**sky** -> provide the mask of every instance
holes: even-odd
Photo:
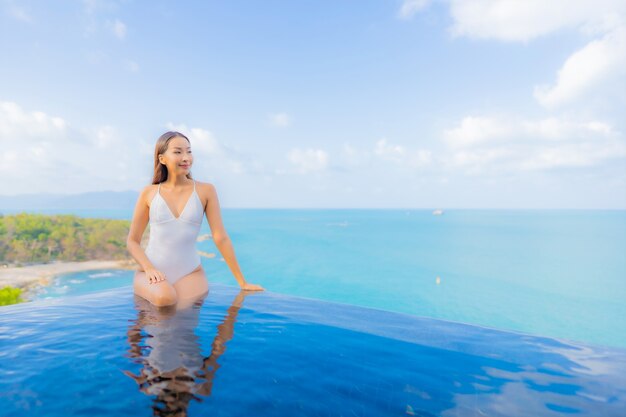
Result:
[[[60,193],[73,194],[94,191],[139,191],[151,182],[155,142],[162,133],[175,129],[189,137],[194,158],[191,173],[196,180],[215,184],[222,207],[261,208],[573,208],[626,209],[626,3],[622,0],[498,0],[192,1],[68,0],[63,2],[0,0],[0,194]]]

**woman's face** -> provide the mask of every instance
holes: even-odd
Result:
[[[159,158],[160,162],[166,165],[168,172],[175,172],[180,175],[184,175],[188,173],[193,162],[193,158],[191,148],[189,143],[185,138],[179,137],[175,137],[168,142],[168,147],[165,153],[160,155]]]

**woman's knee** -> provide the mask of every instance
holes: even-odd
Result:
[[[175,289],[171,287],[162,286],[162,287],[155,291],[154,291],[152,299],[153,304],[160,306],[172,305],[176,303],[178,299]]]
[[[145,272],[141,271],[138,271],[135,276],[134,283],[134,289],[136,294],[141,296],[149,301],[154,305],[159,306],[174,305],[178,300],[177,291],[173,286],[166,281],[150,284],[145,276]]]

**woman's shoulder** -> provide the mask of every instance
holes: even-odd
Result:
[[[215,187],[212,183],[208,182],[204,182],[196,180],[195,179],[196,186],[202,189],[207,191],[205,192],[211,192],[215,191]]]
[[[158,184],[147,184],[149,185],[145,185],[141,191],[141,194],[148,195],[146,194],[150,194],[158,189]]]
[[[196,179],[196,189],[197,193],[201,200],[206,210],[208,202],[215,200],[217,197],[217,192],[215,187],[212,183],[197,181]]]
[[[157,191],[158,184],[149,184],[145,186],[144,186],[142,190],[141,189],[139,198],[143,200],[149,205],[149,203],[155,195]]]

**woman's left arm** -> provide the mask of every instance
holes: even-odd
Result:
[[[241,288],[245,290],[264,290],[261,286],[254,284],[247,283],[241,271],[237,261],[232,243],[224,227],[221,216],[219,202],[216,190],[212,184],[208,184],[209,196],[206,210],[206,214],[209,224],[214,242],[228,266],[238,282]]]

